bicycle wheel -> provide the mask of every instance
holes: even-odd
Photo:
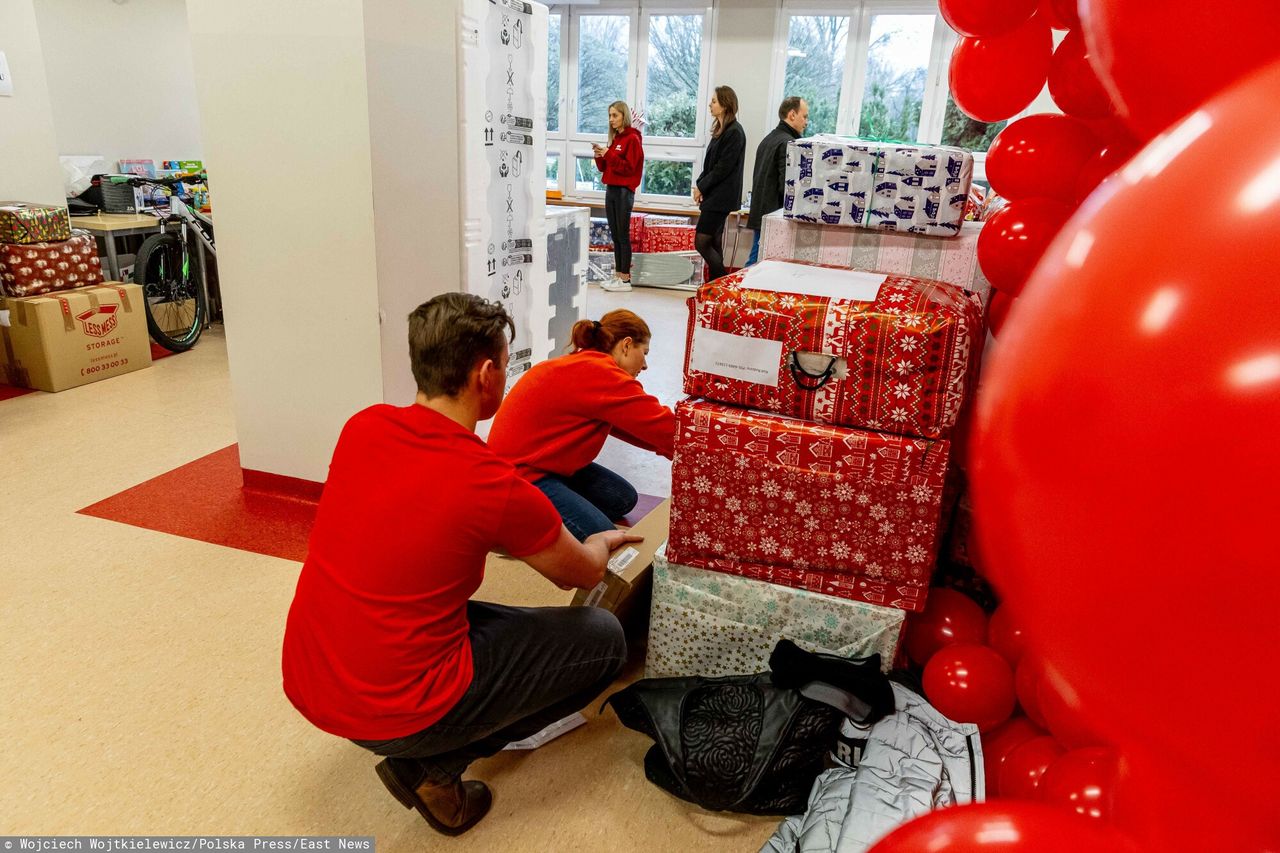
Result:
[[[192,274],[182,240],[172,231],[147,237],[135,258],[134,281],[143,288],[149,332],[156,343],[173,352],[186,351],[194,345],[202,333],[206,310],[204,294],[199,282]]]

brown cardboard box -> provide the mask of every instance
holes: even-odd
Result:
[[[571,603],[577,606],[596,606],[605,608],[624,620],[627,614],[650,588],[652,563],[655,553],[667,539],[670,525],[670,499],[657,506],[632,528],[631,532],[644,537],[642,542],[625,545],[611,557],[605,579],[591,591],[579,590]]]
[[[13,385],[49,391],[59,391],[151,366],[150,345],[141,288],[134,284],[110,283],[40,296],[0,299],[0,320],[0,377]]]

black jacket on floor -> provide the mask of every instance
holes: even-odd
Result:
[[[782,208],[787,149],[790,141],[800,137],[799,133],[784,121],[780,122],[761,142],[756,153],[751,191],[752,196],[750,211],[747,223],[750,229],[760,230],[762,216]]]
[[[696,182],[696,186],[702,194],[703,200],[700,206],[702,210],[727,213],[738,210],[741,204],[746,142],[746,135],[739,121],[735,120],[722,129],[720,136],[712,138],[705,155],[703,169]]]

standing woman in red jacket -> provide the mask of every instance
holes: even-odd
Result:
[[[640,131],[631,126],[631,111],[624,101],[615,101],[608,108],[609,131],[607,145],[593,144],[596,165],[603,175],[603,182],[606,186],[605,207],[614,248],[615,264],[615,280],[601,284],[606,291],[623,292],[631,290],[631,264],[630,221],[636,191],[641,181],[644,157]]]
[[[626,308],[607,312],[599,321],[581,320],[572,327],[573,353],[539,363],[522,376],[507,395],[492,423],[487,444],[497,455],[515,465],[518,473],[547,495],[560,514],[567,529],[579,539],[614,528],[614,522],[635,508],[638,492],[624,478],[593,461],[610,435],[670,459],[674,454],[675,415],[644,389],[636,378],[645,368],[651,333],[645,321]]]

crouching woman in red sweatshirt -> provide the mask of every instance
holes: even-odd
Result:
[[[608,136],[606,145],[593,144],[595,163],[603,175],[602,182],[606,185],[605,208],[614,248],[616,279],[602,283],[602,289],[614,292],[630,291],[632,247],[630,241],[630,223],[635,193],[641,181],[644,161],[644,155],[640,131],[631,125],[632,118],[628,105],[622,101],[615,101],[608,109]]]
[[[516,466],[518,472],[548,496],[560,514],[567,529],[581,541],[598,532],[614,529],[614,522],[636,507],[637,491],[621,476],[594,462],[609,434],[670,459],[674,454],[675,414],[645,391],[636,377],[645,369],[651,333],[643,319],[627,309],[609,311],[599,321],[581,320],[572,328],[573,353],[537,364],[514,385],[495,417],[487,442],[493,451]]]

